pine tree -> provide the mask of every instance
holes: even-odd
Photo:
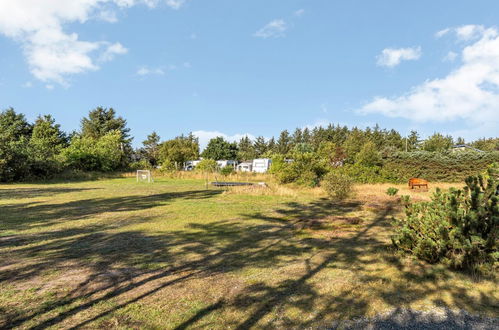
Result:
[[[256,157],[262,157],[268,150],[268,146],[263,136],[258,136],[254,143],[254,148]]]
[[[291,138],[288,131],[287,130],[283,130],[280,134],[280,135],[277,141],[277,152],[280,154],[285,155],[290,151],[291,145]]]

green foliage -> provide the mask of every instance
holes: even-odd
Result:
[[[467,178],[464,189],[445,192],[438,190],[433,196],[431,201],[411,204],[406,207],[406,218],[398,221],[396,225],[396,234],[392,239],[394,246],[408,252],[427,262],[434,263],[442,261],[454,268],[481,271],[488,268],[490,269],[498,259],[499,210],[498,202],[499,198],[499,185],[497,169],[489,169],[489,178],[486,183],[481,175]]]
[[[453,145],[453,138],[450,136],[444,136],[440,133],[436,133],[424,141],[423,145],[423,149],[426,151],[433,152],[439,152],[447,150]]]
[[[308,152],[304,153],[295,153],[292,161],[286,163],[283,156],[274,157],[271,169],[271,173],[274,173],[279,183],[295,183],[306,186],[317,186],[320,180],[327,170],[323,163],[317,158],[315,153]]]
[[[32,131],[32,127],[26,120],[23,114],[18,114],[11,108],[0,113],[0,181],[13,181],[25,179],[30,175],[29,152],[28,144]]]
[[[382,162],[381,157],[378,151],[376,145],[371,141],[367,141],[362,147],[358,153],[356,154],[355,159],[356,164],[363,166],[368,167],[380,166]]]
[[[124,152],[122,149],[122,136],[120,131],[116,130],[117,131],[112,131],[97,139],[83,136],[75,136],[72,140],[70,146],[63,151],[63,156],[68,167],[79,170],[94,171],[102,171],[107,172],[116,170],[122,166],[122,159],[124,156]]]
[[[88,118],[83,118],[81,122],[81,136],[96,139],[100,138],[111,132],[118,130],[121,134],[122,141],[127,143],[131,140],[129,136],[130,129],[126,127],[126,120],[121,117],[117,117],[114,108],[109,108],[97,107],[97,108],[89,112]]]
[[[393,187],[389,187],[386,192],[387,195],[390,196],[395,196],[398,192],[399,190],[398,189]]]
[[[291,148],[291,138],[289,132],[285,130],[281,132],[276,145],[276,152],[282,155],[287,155]]]
[[[225,166],[227,167],[224,167],[220,169],[220,173],[225,176],[227,176],[233,173],[234,173],[234,168],[230,166]]]
[[[251,140],[248,136],[244,136],[239,142],[238,147],[237,159],[240,161],[245,161],[254,159],[257,155],[255,148],[252,141]]]
[[[60,125],[55,123],[55,121],[53,117],[49,115],[39,116],[35,122],[29,143],[31,175],[37,177],[49,177],[61,171],[63,167],[60,157],[62,150],[66,147],[68,142],[65,133],[60,129]]]
[[[383,178],[380,175],[381,167],[377,166],[365,166],[357,163],[352,165],[348,164],[338,169],[338,171],[349,177],[353,180],[358,183],[378,183],[383,182]]]
[[[191,134],[186,137],[182,135],[174,139],[163,142],[159,147],[158,158],[159,156],[159,163],[165,168],[180,169],[186,161],[198,159],[199,155],[199,146],[197,138],[196,138]]]
[[[201,155],[205,158],[216,160],[235,160],[237,157],[238,149],[236,143],[231,143],[227,141],[222,137],[217,137],[210,140],[207,146]]]
[[[141,160],[133,162],[130,163],[129,168],[134,171],[139,170],[149,169],[149,170],[153,169],[150,162],[146,159],[141,159]]]
[[[130,130],[127,126],[126,120],[121,117],[117,116],[115,110],[112,108],[97,107],[97,108],[89,112],[89,115],[81,120],[81,130],[80,135],[85,138],[99,140],[105,136],[113,132],[119,131],[121,140],[119,141],[121,152],[120,167],[125,167],[127,166],[132,153],[131,143],[132,139],[129,134]]]
[[[410,153],[398,152],[383,160],[383,165],[379,172],[380,177],[380,181],[391,182],[405,182],[412,177],[421,177],[430,181],[451,182],[456,182],[463,181],[466,177],[476,175],[484,171],[491,164],[495,162],[499,162],[499,152],[482,153],[472,152],[434,152],[419,151]]]
[[[492,151],[499,151],[499,138],[491,138],[485,139],[487,138],[483,138],[473,142],[471,145],[479,150],[491,152]]]
[[[321,186],[327,193],[331,198],[340,199],[344,199],[351,195],[353,186],[353,180],[348,176],[338,171],[332,171],[326,175],[321,182]]]
[[[254,143],[254,147],[255,157],[261,157],[269,151],[269,147],[263,136],[258,136],[260,137],[257,137]]]
[[[358,152],[359,153],[362,147],[366,143],[368,139],[366,135],[361,130],[354,128],[350,133],[344,143],[343,147],[346,153],[348,162],[353,163]]]
[[[218,167],[217,163],[215,160],[211,159],[204,159],[200,161],[196,167],[196,171],[207,172],[213,172],[217,171]]]
[[[144,146],[143,151],[143,155],[146,161],[151,165],[148,166],[154,166],[158,164],[159,162],[159,154],[160,140],[160,136],[154,131],[149,135],[148,135],[146,140],[142,142],[143,146]]]

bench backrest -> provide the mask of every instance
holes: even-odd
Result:
[[[409,179],[409,186],[422,185],[428,185],[428,181],[423,179],[417,178],[413,178]]]

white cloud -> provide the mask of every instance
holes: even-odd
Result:
[[[164,75],[165,73],[164,69],[160,68],[149,68],[145,66],[143,66],[138,69],[136,73],[140,76],[153,75]]]
[[[458,54],[456,52],[450,51],[449,51],[445,57],[443,59],[444,61],[448,61],[452,62],[453,61],[457,58]]]
[[[444,36],[450,32],[451,30],[450,28],[447,28],[443,29],[435,33],[435,37],[438,38],[440,38]]]
[[[484,33],[485,29],[483,26],[479,25],[464,25],[453,30],[455,31],[458,38],[464,41],[468,41],[473,39],[478,38]]]
[[[38,79],[48,84],[57,83],[64,86],[68,86],[68,78],[72,75],[100,69],[96,61],[109,61],[116,55],[126,53],[126,48],[119,43],[112,43],[101,41],[82,41],[77,33],[67,32],[66,27],[73,22],[83,24],[92,19],[99,19],[114,23],[117,19],[114,9],[124,9],[139,4],[144,4],[153,8],[160,0],[25,0],[1,0],[0,5],[0,33],[15,40],[21,45],[31,73]],[[186,1],[182,0],[165,0],[164,3],[174,9],[178,9]]]
[[[237,142],[242,138],[247,136],[248,137],[252,140],[256,139],[254,135],[250,134],[239,134],[229,135],[222,133],[218,131],[210,131],[198,130],[200,131],[195,131],[191,133],[199,139],[200,149],[203,150],[207,145],[210,139],[218,137],[222,137],[226,140],[232,142]]]
[[[294,12],[294,16],[299,17],[304,16],[302,15],[306,12],[305,11],[304,9],[299,9]]]
[[[112,23],[116,23],[118,20],[117,16],[115,11],[109,10],[103,10],[98,14],[98,18],[106,22]]]
[[[116,55],[120,55],[125,54],[129,51],[120,43],[118,42],[107,46],[107,48],[102,54],[99,59],[100,61],[104,62],[113,60]]]
[[[257,37],[266,39],[269,38],[275,38],[282,37],[285,35],[285,31],[289,28],[288,27],[285,21],[281,19],[275,19],[254,33],[254,36]]]
[[[187,0],[165,0],[165,3],[170,7],[174,9],[178,9],[184,5],[186,1]]]
[[[421,47],[414,47],[410,48],[397,48],[399,49],[391,48],[385,48],[382,52],[377,58],[377,65],[380,66],[390,67],[394,67],[400,64],[404,60],[416,60],[420,58],[422,53],[421,51]]]
[[[470,40],[468,44],[463,45],[461,56],[462,62],[460,66],[445,77],[426,81],[413,88],[404,95],[392,97],[377,97],[371,102],[361,108],[360,112],[365,114],[372,113],[379,113],[389,117],[400,117],[409,119],[416,122],[464,120],[466,124],[476,127],[490,128],[499,126],[499,31],[495,28],[471,28],[467,26],[457,28],[452,30],[460,40]],[[474,36],[480,32],[480,36]]]

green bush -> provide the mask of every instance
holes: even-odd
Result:
[[[379,183],[384,181],[380,174],[379,175],[381,168],[378,166],[365,166],[357,163],[352,165],[348,164],[338,169],[342,173],[351,178],[358,183]]]
[[[353,186],[353,180],[348,176],[337,171],[332,171],[326,175],[321,182],[321,186],[327,193],[331,198],[340,199],[344,199],[352,194]]]
[[[143,160],[133,162],[129,164],[129,168],[132,170],[151,170],[153,167],[150,162],[146,159],[141,159]]]
[[[396,234],[392,239],[394,246],[430,263],[443,262],[457,269],[466,269],[482,272],[486,270],[490,271],[498,259],[499,255],[497,245],[499,218],[499,182],[497,178],[497,169],[490,168],[487,183],[481,175],[467,178],[465,187],[461,190],[452,189],[447,192],[437,191],[433,196],[431,201],[411,204],[406,205],[406,218],[396,222]]]
[[[198,164],[195,169],[198,171],[205,172],[213,172],[217,171],[218,167],[217,163],[215,160],[209,159],[202,159]]]
[[[221,168],[220,173],[225,176],[227,176],[233,173],[234,173],[234,168],[230,166],[226,166],[226,167]]]
[[[390,196],[395,196],[398,192],[399,190],[398,189],[393,187],[389,187],[386,192],[387,195]]]
[[[481,153],[472,151],[468,152],[453,152],[449,151],[443,152],[437,152],[417,151],[415,152],[398,152],[384,159],[382,168],[379,172],[380,180],[386,182],[405,182],[412,177],[421,177],[433,182],[462,182],[469,176],[475,176],[486,170],[489,165],[495,162],[499,162],[499,152],[485,152]]]
[[[318,185],[321,178],[327,171],[325,165],[317,158],[315,153],[309,152],[303,153],[295,153],[293,156],[293,161],[289,163],[285,162],[282,156],[273,158],[271,173],[273,173],[277,179],[279,183],[285,184],[288,183],[295,183],[299,185],[314,187]]]
[[[62,155],[67,165],[72,169],[90,171],[102,171],[107,172],[116,170],[122,166],[123,160],[125,155],[121,145],[122,135],[118,130],[110,132],[99,138],[79,137],[74,137],[69,147],[63,150]]]

